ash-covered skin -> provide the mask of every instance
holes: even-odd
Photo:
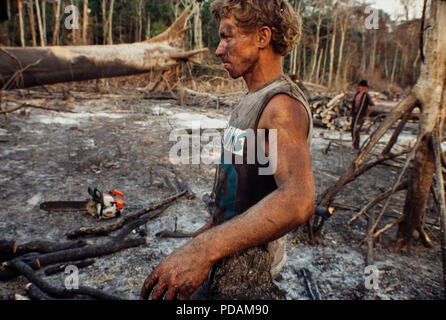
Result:
[[[231,77],[235,79],[243,76],[251,72],[258,59],[258,51],[252,49],[255,42],[255,34],[246,34],[241,32],[235,25],[233,19],[222,19],[219,32],[221,41],[216,51],[216,56],[220,58],[224,66],[229,73]]]

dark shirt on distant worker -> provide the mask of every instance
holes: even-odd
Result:
[[[352,114],[355,119],[358,114],[359,114],[359,119],[366,117],[368,113],[370,106],[374,106],[374,103],[367,91],[363,94],[359,92],[356,93],[353,100],[353,109]]]

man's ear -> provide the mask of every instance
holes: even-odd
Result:
[[[270,27],[266,26],[263,26],[258,29],[256,37],[257,37],[256,42],[258,48],[263,49],[267,47],[271,42],[272,36],[272,31]]]

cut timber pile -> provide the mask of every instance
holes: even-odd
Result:
[[[313,119],[314,125],[318,127],[327,128],[333,130],[342,130],[346,131],[350,129],[350,121],[347,120],[347,117],[350,111],[350,101],[346,97],[345,93],[341,93],[332,98],[328,97],[323,97],[321,96],[310,99],[310,105],[312,109],[313,115]]]
[[[316,127],[327,128],[331,130],[338,130],[349,131],[351,127],[351,123],[352,119],[347,119],[352,106],[353,94],[340,93],[335,96],[322,95],[310,98],[309,100],[313,115],[313,122]],[[379,117],[392,111],[398,103],[396,102],[382,100],[384,95],[377,93],[374,94],[370,93],[372,98],[375,103],[375,108],[371,115],[370,119],[372,123],[376,121],[375,117]],[[418,112],[414,111],[409,118],[412,120],[418,120]]]

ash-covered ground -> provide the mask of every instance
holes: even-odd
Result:
[[[0,209],[0,239],[17,240],[18,244],[38,240],[67,241],[65,233],[83,226],[92,226],[111,222],[98,221],[84,213],[48,213],[39,209],[40,202],[54,200],[84,200],[88,198],[87,187],[101,187],[105,191],[116,189],[125,194],[125,213],[140,209],[175,193],[165,182],[164,176],[171,180],[176,171],[197,196],[194,200],[179,199],[160,216],[145,225],[147,244],[96,259],[96,264],[80,270],[80,284],[102,289],[129,299],[138,299],[143,281],[163,258],[187,240],[181,239],[160,239],[154,235],[163,229],[193,232],[209,220],[209,214],[201,196],[212,191],[215,169],[214,165],[188,165],[174,166],[169,161],[169,150],[175,142],[169,141],[169,136],[173,128],[191,127],[191,121],[200,121],[202,127],[222,129],[230,114],[230,108],[213,109],[196,106],[179,106],[174,100],[151,100],[141,91],[121,89],[102,94],[73,90],[68,100],[62,100],[62,94],[53,89],[51,95],[42,90],[23,91],[23,96],[16,98],[30,103],[68,111],[56,112],[29,108],[25,114],[19,112],[0,117],[0,193],[3,205]],[[399,175],[401,163],[394,162],[394,166],[378,166],[343,188],[336,198],[336,202],[351,206],[350,210],[338,210],[325,224],[321,238],[313,246],[307,243],[308,238],[303,227],[296,243],[288,243],[287,251],[289,259],[276,283],[287,292],[287,299],[309,299],[304,280],[299,271],[304,267],[310,271],[318,286],[322,299],[443,299],[441,254],[439,240],[439,224],[435,208],[431,202],[426,215],[426,227],[435,247],[428,249],[415,241],[407,254],[393,250],[395,227],[384,234],[375,247],[375,263],[380,271],[379,290],[368,290],[364,287],[366,245],[359,246],[367,231],[367,219],[360,219],[350,227],[345,223],[372,199],[391,188]],[[348,167],[355,156],[348,133],[315,129],[312,150],[313,164],[318,194],[333,183]],[[26,279],[21,277],[0,284],[0,299],[8,299],[12,293],[25,294]],[[399,216],[404,200],[405,192],[394,195],[381,225],[390,222]],[[40,269],[37,273],[57,286],[64,286],[64,273],[46,277]],[[405,130],[399,145],[404,145],[414,139],[413,130]],[[86,238],[91,243],[102,242],[104,238]],[[380,213],[379,205],[374,211]],[[209,155],[218,158],[219,154]]]

